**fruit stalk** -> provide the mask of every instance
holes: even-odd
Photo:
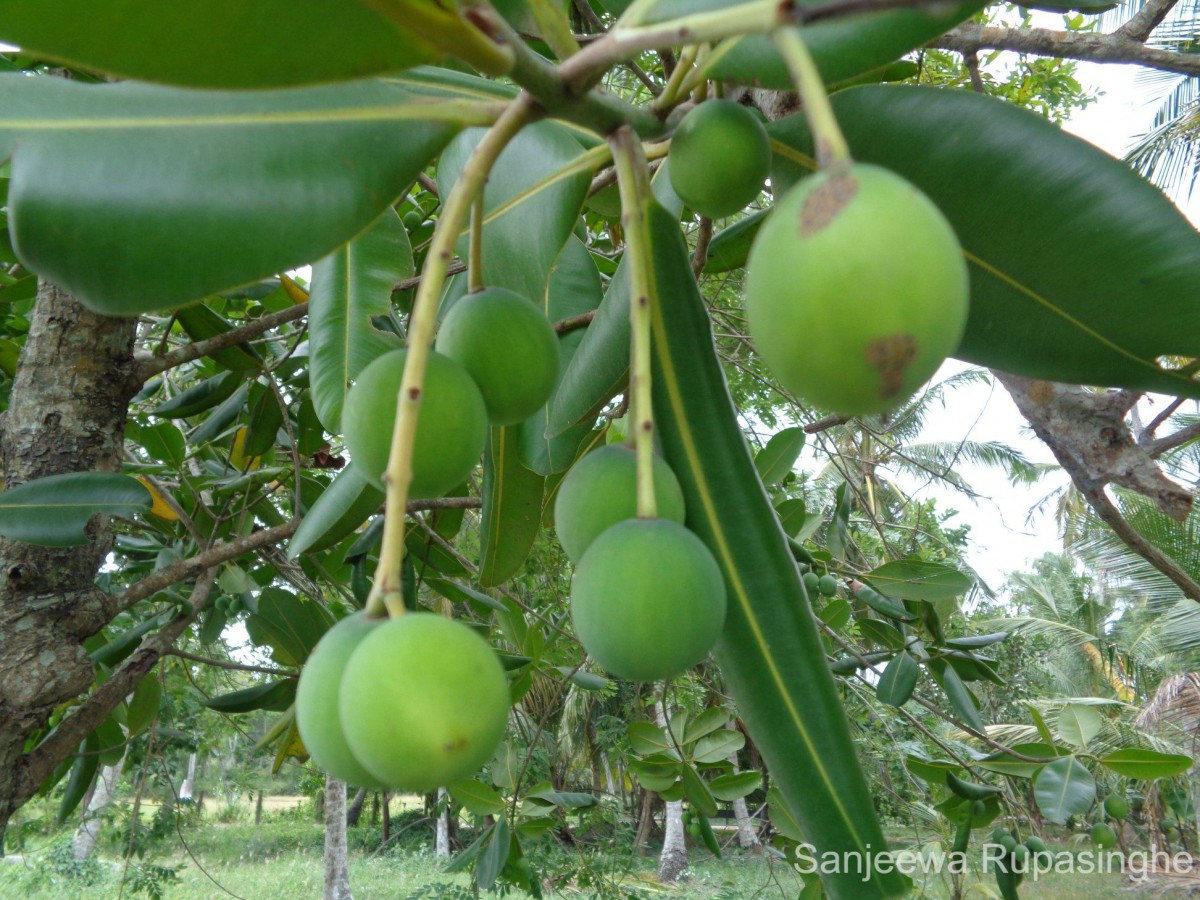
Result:
[[[622,221],[626,234],[626,253],[630,254],[631,301],[630,305],[631,327],[630,411],[637,464],[637,517],[649,519],[658,516],[653,480],[653,457],[654,425],[651,395],[651,305],[655,290],[648,227],[648,205],[652,197],[646,159],[639,140],[630,127],[623,127],[610,136],[622,206]]]
[[[407,337],[408,352],[397,400],[397,412],[385,480],[386,484],[385,519],[380,558],[374,582],[366,604],[367,615],[399,617],[404,614],[401,572],[404,548],[404,520],[412,471],[413,446],[439,301],[456,242],[477,194],[481,192],[492,165],[513,137],[527,124],[539,116],[539,109],[532,97],[524,93],[509,105],[476,147],[447,199],[432,239],[410,317]]]
[[[772,30],[771,37],[784,60],[801,97],[803,109],[813,135],[816,158],[819,167],[824,168],[849,163],[851,159],[849,148],[835,117],[820,74],[802,38],[798,27],[782,27]]]

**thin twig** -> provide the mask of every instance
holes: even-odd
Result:
[[[230,670],[253,672],[284,677],[296,677],[298,673],[293,670],[239,663],[197,655],[172,647],[164,652],[163,656],[172,656],[214,667]]]

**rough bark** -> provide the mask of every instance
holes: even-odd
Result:
[[[42,283],[0,434],[0,460],[6,489],[44,476],[83,471],[115,471],[119,468],[128,403],[138,388],[132,355],[135,326],[132,319],[102,317],[92,313],[54,285]],[[0,539],[0,693],[0,842],[10,815],[36,791],[38,785],[29,775],[23,751],[26,739],[46,724],[52,709],[86,689],[93,681],[93,666],[81,642],[101,629],[114,613],[108,596],[94,587],[95,574],[112,545],[112,530],[99,516],[89,527],[87,543],[81,547],[47,548]]]
[[[83,821],[76,830],[72,842],[74,860],[81,862],[89,858],[93,852],[102,824],[104,812],[111,803],[122,765],[123,760],[113,765],[102,767],[83,816]]]
[[[689,863],[685,831],[682,819],[683,805],[682,801],[672,801],[665,804],[664,837],[660,858],[658,875],[661,882],[670,883],[676,882]],[[660,727],[666,727],[667,715],[662,703],[655,704],[655,718]]]
[[[346,818],[347,822],[347,827],[357,827],[359,823],[367,794],[366,788],[359,788],[355,796],[348,809]]]
[[[346,819],[346,783],[329,775],[326,782],[325,799],[324,889],[324,900],[351,900],[352,896],[349,879]]]

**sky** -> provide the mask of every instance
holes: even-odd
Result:
[[[919,497],[936,496],[940,507],[960,510],[957,522],[971,524],[971,541],[966,560],[992,589],[1000,589],[1008,572],[1027,570],[1031,562],[1044,553],[1062,549],[1051,500],[1043,513],[1030,515],[1030,510],[1048,494],[1069,484],[1069,480],[1059,469],[1032,487],[1010,485],[1002,473],[966,465],[960,470],[982,498],[974,501],[951,489],[902,478],[899,483]],[[1064,128],[1118,158],[1128,150],[1134,137],[1148,130],[1157,104],[1146,88],[1135,81],[1136,66],[1079,63],[1078,76],[1081,82],[1104,93],[1100,100],[1075,115]],[[1002,440],[1019,449],[1033,462],[1055,463],[1051,452],[1032,433],[1005,390],[999,386],[972,386],[952,393],[944,412],[931,417],[922,439],[930,441],[956,441],[967,437],[977,441]],[[1152,417],[1164,399],[1151,397],[1143,402],[1144,420]],[[940,378],[965,366],[950,359],[939,373]],[[1200,221],[1200,204],[1194,203],[1185,211],[1194,222]]]

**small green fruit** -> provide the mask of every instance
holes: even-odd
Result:
[[[1034,836],[1030,836],[1023,842],[1030,852],[1035,854],[1045,852],[1047,847],[1044,841],[1040,837]]]
[[[832,597],[836,595],[839,587],[839,583],[836,577],[827,573],[819,578],[819,592],[826,597]]]
[[[636,517],[636,458],[634,450],[628,446],[614,444],[597,449],[576,462],[561,483],[555,502],[555,525],[558,537],[569,559],[578,564],[587,548],[600,534],[619,522]],[[658,518],[682,523],[684,519],[684,500],[678,481],[667,463],[656,455],[653,464],[653,476]]]
[[[1124,797],[1117,795],[1109,795],[1104,802],[1104,810],[1107,816],[1118,821],[1123,819],[1130,813],[1130,804]]]
[[[430,353],[413,452],[413,477],[409,490],[410,500],[439,497],[463,482],[478,463],[488,436],[487,414],[482,396],[467,370],[440,354]],[[386,471],[396,417],[397,401],[407,350],[395,350],[376,359],[364,369],[346,396],[342,418],[345,443],[356,467],[372,483],[382,488],[382,474]]]
[[[820,576],[810,570],[802,575],[802,580],[806,594],[810,600],[815,599],[820,592]]]
[[[1097,823],[1091,827],[1090,835],[1093,842],[1099,849],[1107,849],[1116,845],[1117,841],[1117,836],[1114,830],[1110,826],[1105,823]]]
[[[769,139],[763,124],[750,109],[728,100],[710,100],[700,104],[685,116],[674,133],[669,156],[668,173],[672,185],[682,200],[695,211],[708,218],[721,218],[740,211],[757,197],[770,170],[771,156]]]
[[[1004,847],[1007,852],[1011,855],[1015,850],[1018,844],[1015,838],[1010,834],[1006,833],[996,842]]]
[[[702,660],[717,641],[726,613],[726,590],[719,567],[704,544],[682,525],[665,519],[629,519],[611,527],[593,541],[578,564],[571,588],[571,613],[580,642],[597,663],[616,676],[631,681],[656,681],[676,676]]]
[[[340,719],[348,746],[366,770],[382,783],[397,790],[424,792],[468,778],[491,758],[504,735],[511,698],[501,663],[487,642],[466,625],[446,617],[425,613],[410,613],[380,625],[362,640],[347,662],[339,691]]]
[[[295,702],[296,722],[306,749],[315,764],[324,771],[351,784],[381,790],[385,785],[368,773],[354,756],[345,739],[339,716],[339,692],[346,664],[363,639],[384,620],[371,620],[362,615],[353,615],[338,622],[323,635],[306,661],[298,683]]]
[[[847,416],[880,413],[898,406],[918,389],[957,347],[966,325],[969,278],[962,250],[950,225],[930,199],[898,175],[873,165],[857,164],[809,176],[789,191],[762,225],[749,254],[745,299],[752,342],[782,386],[815,405]]]
[[[483,397],[489,419],[496,425],[516,424],[532,416],[547,402],[557,382],[559,355],[557,335],[544,313],[528,299],[505,289],[492,288],[459,298],[440,324],[435,346],[439,352],[463,366],[473,377]]]
[[[697,823],[693,822],[686,825],[686,830],[689,835],[694,838],[701,838],[702,834],[701,826]]]
[[[996,828],[991,833],[991,841],[998,844],[1003,842],[1005,837],[1012,837],[1011,833],[1007,830],[1002,828]]]

